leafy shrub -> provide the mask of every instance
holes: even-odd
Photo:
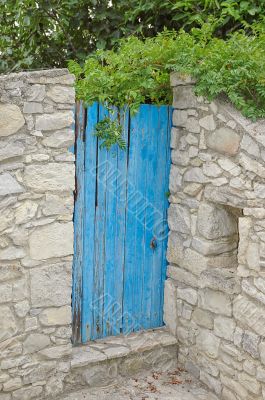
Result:
[[[121,40],[118,47],[107,51],[99,50],[87,58],[83,67],[74,61],[69,61],[69,69],[77,76],[76,89],[78,98],[90,104],[96,101],[120,108],[129,107],[132,113],[136,112],[141,103],[164,104],[170,104],[172,100],[172,93],[169,82],[170,72],[177,71],[182,74],[188,74],[196,79],[196,94],[207,97],[210,101],[220,94],[226,95],[229,100],[246,116],[252,118],[265,117],[265,28],[264,24],[253,26],[251,36],[242,31],[231,34],[227,40],[220,39],[213,36],[215,22],[204,24],[201,29],[195,27],[189,34],[182,30],[178,33],[166,30],[155,37],[142,40],[134,36]]]
[[[178,30],[184,27],[187,32],[207,21],[211,14],[216,20],[214,35],[224,38],[230,33],[241,28],[245,28],[265,15],[265,2],[261,0],[131,0],[36,0],[0,0],[1,29],[0,42],[0,72],[9,72],[22,69],[29,69],[66,66],[66,61],[72,58],[83,62],[88,55],[97,48],[111,48],[119,38],[133,34],[139,37],[154,37],[165,28],[172,30]]]

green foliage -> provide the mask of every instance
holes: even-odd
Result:
[[[172,100],[172,93],[169,82],[170,72],[175,71],[193,76],[197,82],[196,89],[197,94],[204,96],[211,100],[220,94],[226,96],[244,115],[253,119],[260,117],[265,117],[265,24],[255,25],[250,36],[242,31],[231,34],[227,40],[220,39],[213,36],[216,22],[203,24],[201,29],[193,28],[190,34],[182,30],[178,33],[170,31],[165,31],[154,38],[149,38],[141,40],[135,36],[120,40],[119,47],[107,51],[99,50],[87,58],[83,67],[72,60],[69,64],[69,68],[77,77],[76,89],[78,98],[84,100],[88,105],[96,101],[121,109],[127,105],[132,113],[136,112],[141,103],[164,104],[170,104]],[[120,138],[115,131],[114,127],[106,122],[98,128],[98,136],[102,139],[106,128],[107,143],[116,144],[115,137]]]
[[[214,35],[218,37],[224,37],[232,31],[247,27],[254,22],[258,21],[260,17],[265,15],[265,2],[257,0],[111,0],[8,0],[0,0],[1,29],[0,36],[0,72],[8,72],[23,69],[32,69],[54,67],[65,67],[68,59],[75,59],[82,63],[86,59],[87,55],[99,48],[104,49],[113,47],[118,39],[132,35],[140,37],[150,37],[155,36],[166,28],[170,30],[178,30],[183,27],[187,32],[209,20],[209,15],[213,16],[216,20]]]
[[[134,0],[129,2],[129,8],[125,14],[127,22],[135,26],[135,33],[139,32],[145,36],[154,36],[165,28],[177,30],[184,27],[187,32],[193,27],[197,27],[209,20],[209,15],[215,18],[217,22],[215,29],[215,36],[224,37],[229,33],[240,28],[248,26],[265,14],[265,5],[264,1],[256,0],[177,0],[154,0],[150,1],[142,0]],[[130,32],[131,26],[128,30]]]
[[[122,150],[126,150],[126,143],[122,136],[122,125],[115,120],[113,120],[109,117],[104,118],[104,119],[97,123],[95,130],[95,136],[97,136],[101,142],[100,147],[100,148],[105,147],[108,151],[113,145],[117,144]]]

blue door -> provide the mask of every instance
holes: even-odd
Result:
[[[141,105],[137,114],[131,118],[128,111],[123,118],[123,131],[127,146],[126,150],[115,147],[108,151],[100,146],[98,139],[93,134],[95,124],[108,114],[108,110],[96,103],[85,110],[77,106],[76,133],[76,165],[77,175],[75,213],[75,248],[73,282],[73,340],[77,343],[113,335],[126,334],[141,330],[163,326],[163,290],[166,273],[167,220],[170,150],[171,107],[165,106]]]

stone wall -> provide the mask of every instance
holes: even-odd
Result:
[[[194,95],[193,82],[188,78],[180,79],[176,74],[171,78],[174,94],[172,140],[172,163],[170,177],[170,191],[168,260],[169,264],[165,289],[165,321],[179,341],[179,360],[190,371],[213,390],[219,398],[227,400],[265,399],[265,125],[264,120],[256,123],[246,119],[223,99],[210,103]]]
[[[71,277],[73,246],[73,222],[74,156],[67,149],[74,143],[73,112],[75,97],[73,86],[74,78],[65,70],[52,70],[39,72],[12,74],[0,77],[0,268],[0,400],[26,400],[56,393],[62,390],[62,381],[70,366],[69,358],[72,350],[71,341]]]

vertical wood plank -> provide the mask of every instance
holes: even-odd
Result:
[[[83,206],[84,211],[83,215],[84,225],[84,232],[83,237],[84,245],[83,268],[82,323],[82,342],[84,343],[90,340],[92,336],[93,310],[93,305],[94,299],[93,295],[94,289],[94,282],[95,278],[94,273],[95,243],[95,218],[96,212],[97,190],[96,184],[97,180],[97,138],[93,135],[94,127],[98,120],[98,104],[94,103],[93,105],[87,108],[86,113],[87,113],[85,139],[85,148],[84,169],[85,173],[84,186],[84,198],[85,198]]]
[[[124,249],[125,221],[126,193],[127,157],[127,151],[122,150],[116,145],[107,153],[108,167],[108,171],[106,187],[106,221],[105,244],[106,252],[105,273],[104,280],[105,284],[104,289],[105,293],[104,304],[104,313],[103,336],[116,335],[121,334],[122,312],[123,285]],[[124,138],[127,144],[128,130],[128,111],[124,116],[123,112],[120,117],[124,133]],[[117,118],[117,111],[112,117],[113,119]]]
[[[171,161],[171,153],[170,142],[171,138],[172,118],[172,113],[173,111],[171,106],[165,106],[167,109],[167,129],[165,143],[164,164],[163,168],[164,178],[164,182],[166,193],[166,198],[164,198],[164,204],[163,211],[165,224],[164,225],[165,231],[161,234],[163,234],[165,238],[163,242],[162,252],[161,257],[162,262],[161,281],[161,292],[159,310],[160,315],[159,316],[159,326],[162,326],[164,323],[163,319],[164,297],[164,286],[166,278],[167,263],[166,254],[167,253],[168,237],[169,230],[168,225],[168,213],[169,203],[168,199],[169,187],[169,181]]]
[[[105,240],[106,230],[106,190],[108,170],[108,151],[104,148],[100,148],[100,143],[98,143],[98,153],[97,176],[97,200],[96,205],[95,228],[95,246],[94,269],[93,304],[93,316],[91,338],[92,340],[103,337],[104,311],[105,292],[104,288],[104,284],[106,256],[106,244]],[[101,120],[108,115],[108,110],[103,106],[99,104],[99,120]]]
[[[155,150],[156,158],[154,174],[154,179],[158,189],[153,196],[152,201],[154,209],[158,211],[155,215],[154,221],[153,234],[156,238],[157,246],[153,252],[152,269],[151,294],[151,303],[150,326],[162,326],[162,315],[164,284],[166,268],[166,254],[165,254],[167,242],[167,215],[168,201],[167,196],[169,181],[169,150],[168,107],[166,106],[161,106],[154,110],[153,111],[153,122],[156,151]]]
[[[84,217],[84,142],[83,137],[84,131],[84,111],[82,103],[76,103],[75,120],[75,132],[76,138],[75,143],[76,165],[76,179],[75,198],[74,221],[74,247],[73,270],[72,308],[73,330],[73,343],[81,343],[81,331],[82,295],[83,297],[82,288],[83,260],[83,239],[84,229],[83,225]]]

